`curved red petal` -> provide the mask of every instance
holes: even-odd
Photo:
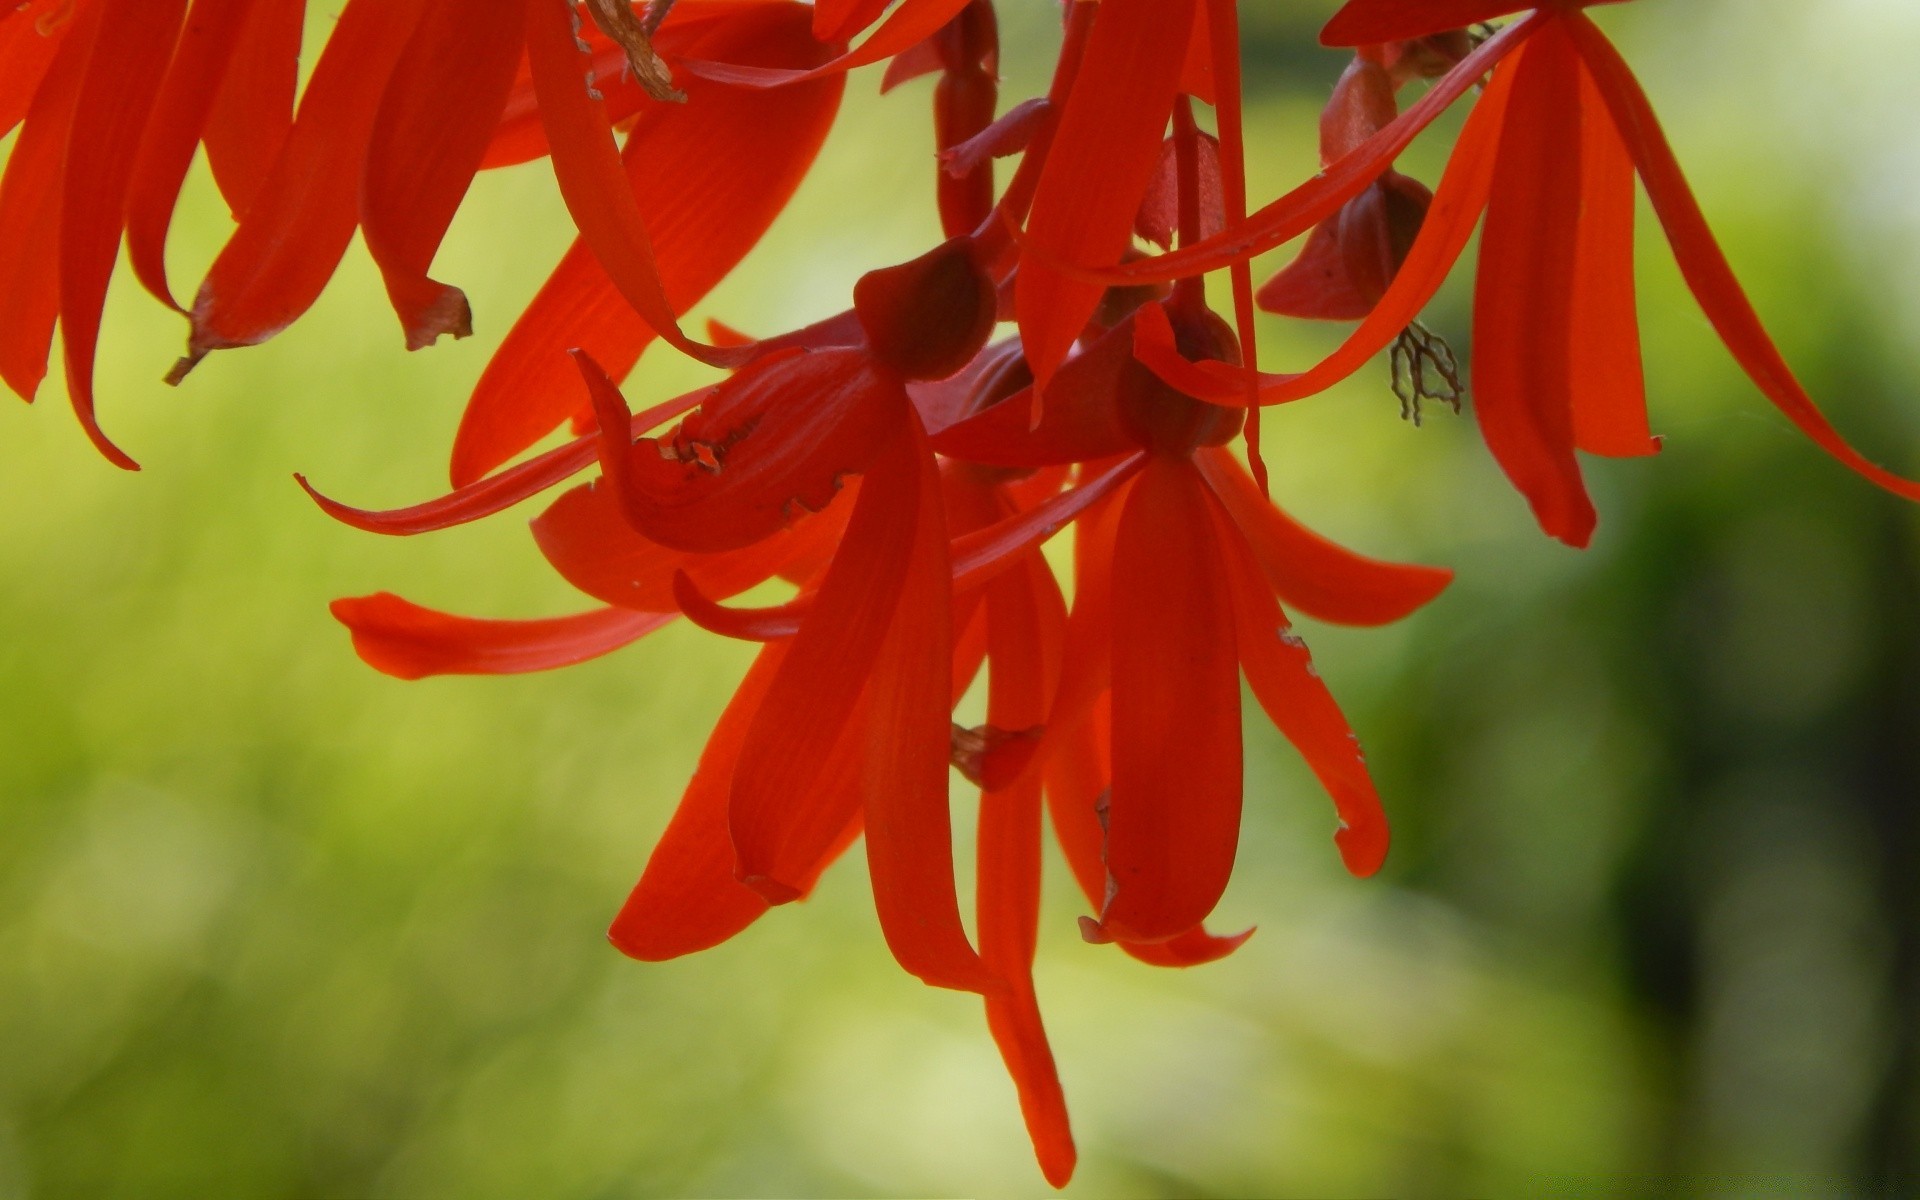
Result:
[[[273,0],[254,4],[224,76],[207,121],[204,138],[209,166],[221,193],[236,219],[247,212],[265,185],[292,125],[307,0]]]
[[[1285,615],[1263,584],[1249,551],[1224,516],[1220,519],[1221,537],[1232,594],[1240,666],[1255,697],[1277,727],[1293,743],[1330,796],[1342,824],[1334,837],[1347,869],[1362,878],[1378,871],[1388,849],[1389,829],[1357,739],[1317,671],[1304,642],[1292,634]]]
[[[1589,543],[1597,518],[1575,458],[1570,371],[1571,325],[1581,190],[1580,160],[1568,161],[1568,148],[1580,145],[1579,64],[1562,22],[1550,22],[1512,65],[1514,91],[1499,149],[1481,244],[1475,293],[1473,335],[1474,405],[1486,444],[1512,483],[1526,498],[1544,532],[1577,548]]]
[[[1362,556],[1300,525],[1263,495],[1238,460],[1224,448],[1207,448],[1196,453],[1195,462],[1247,542],[1267,582],[1283,600],[1315,618],[1337,624],[1372,626],[1399,620],[1434,599],[1453,579],[1453,572],[1445,568],[1393,563]]]
[[[101,318],[126,219],[127,190],[140,142],[186,12],[186,0],[99,0],[101,23],[73,114],[64,163],[59,230],[59,317],[69,400],[91,442],[108,460],[125,469],[138,469],[138,464],[107,439],[96,421],[94,389],[95,357]]]
[[[525,42],[520,14],[526,0],[436,0],[421,17],[383,96],[368,142],[360,194],[360,218],[368,250],[379,269],[410,349],[423,349],[444,334],[463,338],[472,332],[470,306],[460,289],[429,279],[427,272],[474,176],[503,109]]]
[[[99,30],[102,5],[82,9],[65,23],[65,32],[26,114],[25,122],[0,178],[0,227],[11,234],[0,241],[0,379],[23,400],[31,401],[46,373],[51,340],[59,305],[59,264],[63,160],[92,45]]]
[[[413,535],[457,526],[497,513],[557,484],[598,461],[602,435],[596,432],[575,438],[571,442],[491,476],[469,483],[442,497],[416,505],[390,510],[370,510],[345,505],[316,491],[302,474],[294,477],[326,513],[342,523],[370,532],[401,536]],[[711,394],[712,388],[701,388],[634,415],[627,426],[632,434],[642,433],[695,407]]]
[[[1774,405],[1828,454],[1883,489],[1910,499],[1920,499],[1920,483],[1897,475],[1863,458],[1826,420],[1779,353],[1732,272],[1692,194],[1647,99],[1616,50],[1588,20],[1576,13],[1566,24],[1634,160],[1681,271],[1702,310],[1741,367]]]
[[[580,48],[573,34],[574,9],[564,0],[527,0],[528,57],[556,177],[564,201],[580,233],[616,287],[658,336],[696,359],[717,366],[736,366],[752,358],[754,347],[716,348],[690,339],[681,330],[662,281],[652,239],[620,161],[605,114],[587,79],[592,60]]]
[[[918,521],[918,491],[903,432],[889,440],[865,478],[842,544],[822,580],[816,605],[801,627],[754,723],[735,773],[731,822],[740,878],[773,900],[797,896],[796,870],[816,856],[818,843],[833,836],[835,822],[821,818],[821,809],[835,796],[815,797],[831,756],[844,743],[903,589]],[[942,717],[940,763],[945,763],[946,722]]]
[[[1237,847],[1242,789],[1239,688],[1232,607],[1212,503],[1196,471],[1184,461],[1157,457],[1149,463],[1127,498],[1114,545],[1112,612],[1112,783],[1106,830],[1108,897],[1099,922],[1104,935],[1129,941],[1161,942],[1191,929],[1210,912],[1227,885]]]
[[[727,705],[703,749],[694,774],[639,879],[609,929],[609,939],[622,953],[646,961],[662,961],[717,945],[749,925],[770,907],[764,898],[735,880],[733,848],[727,826],[728,798],[733,772],[751,723],[787,650],[778,645],[764,648]]]
[[[386,674],[409,680],[445,674],[516,674],[568,666],[612,652],[675,619],[677,613],[647,613],[611,608],[565,617],[524,620],[492,620],[457,616],[418,606],[394,594],[383,592],[333,601],[332,615],[350,630],[356,652],[369,665]]]
[[[1179,82],[1181,58],[1192,28],[1196,0],[1102,0],[1075,83],[1061,111],[1028,217],[1022,264],[1015,285],[1017,315],[1026,354],[1041,397],[1100,301],[1103,287],[1061,273],[1053,262],[1097,269],[1117,263],[1130,241],[1135,212],[1158,160],[1163,133]]]
[[[176,311],[182,311],[167,283],[164,254],[171,218],[195,150],[199,144],[242,31],[255,7],[255,0],[196,0],[182,33],[141,142],[127,196],[126,239],[130,266],[148,292]]]
[[[299,113],[258,192],[201,285],[193,307],[188,355],[168,378],[177,383],[207,352],[261,343],[283,330],[310,307],[334,272],[355,230],[362,163],[385,87],[427,0],[348,0],[301,99]]]
[[[869,714],[862,779],[868,864],[882,933],[900,966],[931,985],[992,994],[997,983],[968,940],[960,918],[955,884],[948,796],[952,635],[948,546],[937,467],[916,418],[909,417],[906,436],[896,439],[864,486],[877,496],[902,471],[916,498],[901,497],[913,525],[900,591],[873,663],[864,701]],[[846,546],[853,547],[855,530],[850,528]]]
[[[1587,453],[1623,457],[1657,454],[1661,442],[1649,430],[1634,277],[1635,207],[1635,169],[1589,70],[1580,71],[1582,193],[1571,321],[1570,369],[1575,441]]]

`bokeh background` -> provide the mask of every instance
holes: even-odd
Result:
[[[546,676],[397,683],[360,665],[325,602],[386,587],[443,608],[514,617],[583,607],[544,566],[515,516],[415,540],[379,539],[328,522],[291,483],[297,469],[340,498],[382,506],[436,495],[465,389],[568,238],[549,176],[537,165],[482,180],[435,273],[470,291],[480,335],[408,356],[360,250],[313,315],[267,348],[214,356],[178,393],[158,385],[184,330],[129,286],[115,291],[103,368],[104,424],[148,469],[129,477],[93,456],[52,385],[38,406],[0,414],[0,1195],[667,1196],[1035,1195],[1044,1191],[973,998],[926,989],[894,968],[878,935],[857,853],[832,870],[816,897],[687,962],[632,964],[602,940],[746,658],[738,647],[676,627],[608,659]],[[1381,632],[1302,627],[1367,746],[1398,831],[1385,873],[1356,882],[1338,868],[1328,806],[1284,741],[1249,715],[1247,831],[1220,927],[1261,927],[1236,957],[1192,972],[1157,972],[1077,938],[1079,901],[1052,857],[1038,977],[1083,1153],[1076,1196],[1898,1193],[1920,1185],[1920,510],[1873,491],[1806,444],[1740,377],[1648,236],[1641,271],[1658,459],[1587,464],[1604,520],[1585,555],[1539,537],[1464,418],[1403,424],[1381,368],[1269,419],[1276,497],[1319,529],[1368,552],[1456,566],[1458,582],[1423,614]],[[1840,426],[1875,457],[1920,472],[1920,91],[1911,70],[1920,14],[1903,0],[1649,0],[1596,11],[1639,69],[1740,272],[1788,355]],[[881,98],[863,72],[819,170],[767,242],[701,311],[765,332],[837,309],[860,271],[916,252],[932,234],[927,83]],[[1320,3],[1247,6],[1257,191],[1270,196],[1313,169],[1313,118],[1343,59],[1311,46]],[[1048,4],[1006,3],[1009,97],[1039,88],[1054,41]],[[203,179],[175,237],[176,278],[196,279],[226,227]],[[1269,361],[1300,360],[1339,332],[1270,326]],[[694,376],[665,358],[643,364],[634,394],[660,394]],[[1464,348],[1465,278],[1429,314]],[[1435,179],[1449,125],[1402,164]]]

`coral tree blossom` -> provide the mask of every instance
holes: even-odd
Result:
[[[1302,527],[1274,503],[1258,443],[1261,409],[1323,392],[1391,348],[1407,402],[1463,397],[1458,362],[1416,319],[1484,219],[1473,319],[1471,399],[1489,449],[1552,537],[1585,546],[1596,524],[1575,453],[1651,454],[1632,274],[1635,178],[1645,185],[1683,275],[1722,339],[1768,398],[1832,455],[1901,496],[1920,489],[1865,461],[1830,428],[1780,359],[1716,247],[1639,85],[1578,3],[1554,2],[1493,30],[1510,5],[1459,0],[1352,0],[1325,27],[1324,41],[1356,50],[1322,117],[1320,174],[1249,212],[1235,0],[1068,2],[1048,92],[1002,108],[999,27],[991,0],[656,0],[348,0],[299,90],[303,5],[295,0],[17,0],[0,17],[0,132],[20,127],[0,191],[0,379],[31,400],[59,327],[68,393],[88,435],[114,463],[134,465],[94,420],[93,354],[119,242],[143,287],[188,321],[176,383],[215,352],[264,343],[308,310],[360,231],[410,350],[474,328],[468,295],[430,272],[476,173],[545,158],[579,236],[505,336],[471,394],[450,448],[450,493],[403,509],[364,510],[308,489],[330,516],[375,533],[414,536],[489,517],[575,479],[530,524],[539,552],[597,608],[513,621],[452,615],[382,592],[333,604],[365,662],[398,678],[545,671],[610,653],[679,618],[759,646],[610,933],[634,959],[663,960],[714,946],[809,891],[840,854],[862,841],[881,931],[899,965],[929,984],[979,995],[1047,1180],[1065,1185],[1077,1155],[1033,980],[1046,824],[1087,902],[1081,934],[1155,966],[1189,967],[1228,956],[1251,934],[1207,928],[1235,865],[1243,798],[1241,682],[1332,800],[1337,853],[1356,877],[1382,867],[1388,822],[1354,735],[1286,612],[1362,627],[1400,620],[1440,594],[1450,572],[1365,558]],[[807,175],[838,114],[850,70],[872,65],[896,100],[930,76],[936,242],[911,259],[866,271],[841,309],[798,329],[753,338],[713,322],[699,339],[680,320],[744,262]],[[200,147],[235,225],[188,302],[176,298],[164,258],[171,211]],[[1302,373],[1260,370],[1254,308],[1293,318],[1360,322],[1340,348]],[[621,384],[655,342],[718,369],[718,381],[635,410]],[[1393,168],[1413,137],[1483,84],[1434,190]],[[949,806],[955,776],[978,790],[972,922],[960,911]],[[1255,291],[1252,259],[1304,234],[1296,259]],[[1042,546],[1071,526],[1071,604]],[[957,724],[956,707],[979,686],[985,723]],[[777,580],[785,600],[749,608],[738,597]],[[1224,271],[1225,316],[1201,283]]]

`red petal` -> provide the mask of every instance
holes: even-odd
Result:
[[[348,0],[302,98],[299,115],[259,192],[202,283],[194,304],[188,356],[176,365],[169,381],[176,382],[210,351],[257,344],[276,335],[307,310],[333,274],[356,228],[360,168],[385,84],[427,0]]]
[[[711,947],[731,937],[767,911],[767,900],[734,879],[734,853],[727,826],[728,798],[734,768],[752,720],[786,654],[786,647],[777,645],[764,648],[735,692],[706,743],[692,779],[634,889],[611,925],[608,938],[624,953],[644,961],[661,961]]]
[[[621,153],[626,176],[657,249],[661,283],[677,314],[697,303],[746,255],[785,206],[814,160],[838,109],[844,81],[837,77],[765,93],[687,79],[685,105],[650,104],[642,109]],[[495,353],[470,400],[453,448],[452,479],[456,486],[471,481],[516,455],[558,426],[579,406],[578,376],[563,351],[584,348],[616,378],[624,378],[653,336],[584,244],[577,240]],[[734,47],[779,61],[812,61],[822,50],[808,36],[805,8],[772,3],[714,29],[696,45]]]
[[[1104,699],[1069,736],[1049,743],[1055,746],[1046,766],[1047,803],[1055,832],[1078,884],[1094,908],[1104,905],[1106,893],[1105,836],[1103,826],[1111,723]],[[1190,967],[1225,958],[1252,936],[1253,928],[1228,936],[1214,936],[1198,925],[1168,940],[1156,943],[1116,942],[1125,953],[1142,962],[1161,967]],[[1091,930],[1097,940],[1110,941],[1091,918],[1082,918],[1083,931]]]
[[[1631,153],[1688,286],[1721,339],[1755,384],[1791,421],[1833,457],[1882,488],[1910,499],[1920,499],[1920,485],[1867,461],[1838,434],[1819,411],[1773,344],[1717,245],[1646,98],[1618,53],[1589,21],[1577,15],[1566,24]]]
[[[1196,453],[1195,462],[1243,536],[1270,586],[1287,602],[1315,618],[1337,624],[1372,626],[1399,620],[1435,598],[1453,578],[1453,571],[1442,568],[1392,563],[1359,555],[1298,524],[1261,493],[1240,462],[1224,448],[1207,448]]]
[[[61,195],[59,312],[68,392],[72,406],[89,438],[108,460],[128,470],[138,466],[101,432],[94,414],[94,364],[101,317],[126,218],[127,189],[136,153],[186,10],[186,0],[100,0],[101,22],[75,108],[66,153]]]
[[[588,434],[492,476],[468,484],[441,498],[404,508],[381,511],[349,507],[318,493],[301,474],[294,477],[321,508],[338,521],[369,532],[405,536],[448,528],[483,518],[515,505],[581,471],[598,460],[602,434]],[[641,433],[690,410],[710,396],[713,388],[702,388],[634,415],[629,424],[631,433]]]
[[[1041,396],[1098,304],[1103,287],[1061,274],[1051,263],[1097,268],[1114,265],[1129,244],[1134,215],[1158,158],[1163,133],[1179,81],[1180,59],[1192,27],[1195,0],[1102,0],[1074,86],[1063,107],[1039,180],[1027,226],[1027,248],[1015,287],[1022,342]]]
[[[62,202],[62,167],[74,113],[103,8],[96,3],[66,21],[66,32],[27,113],[25,124],[9,156],[0,189],[0,227],[10,234],[0,241],[0,377],[21,399],[31,401],[46,373],[49,348],[59,305],[58,261]]]
[[[382,98],[367,148],[360,202],[363,234],[405,332],[408,349],[423,349],[445,334],[463,338],[472,332],[470,306],[461,290],[429,279],[427,272],[477,169],[505,103],[525,41],[520,15],[526,0],[437,0],[422,16]]]
[[[1357,739],[1314,666],[1305,644],[1291,632],[1285,615],[1263,584],[1247,548],[1223,518],[1220,531],[1232,593],[1240,665],[1255,696],[1272,721],[1295,746],[1332,799],[1342,825],[1334,837],[1347,869],[1362,878],[1378,871],[1388,849],[1389,829]]]
[[[273,0],[253,5],[217,95],[204,135],[209,164],[218,186],[236,218],[248,211],[272,172],[276,158],[291,128],[307,0]]]
[[[865,698],[871,721],[862,743],[866,754],[863,778],[868,861],[882,933],[900,966],[929,984],[991,994],[996,983],[969,942],[961,922],[955,887],[947,782],[951,655],[950,580],[938,472],[916,417],[910,419],[908,433],[890,446],[863,487],[863,495],[900,492],[898,503],[913,524],[903,583],[873,664]],[[854,547],[856,530],[850,527],[846,547]]]
[[[988,1023],[1019,1094],[1022,1111],[1044,1174],[1055,1187],[1065,1186],[1076,1159],[1064,1098],[1036,1002],[1031,975],[1040,900],[1041,773],[1030,771],[981,798],[978,843],[978,921],[981,959],[1007,986],[1005,992],[987,997]],[[994,582],[986,599],[991,669],[987,722],[996,729],[1025,729],[1045,721],[1058,672],[1065,618],[1064,604],[1048,567],[1037,555],[1027,555],[1017,570]]]
[[[560,191],[582,237],[623,296],[658,336],[693,357],[716,366],[739,365],[755,353],[751,347],[716,348],[691,340],[681,330],[664,287],[647,225],[622,168],[604,112],[586,79],[591,60],[581,52],[572,31],[575,10],[564,0],[528,0],[527,37],[529,61]]]
[[[1108,899],[1099,920],[1103,934],[1130,941],[1161,942],[1189,930],[1210,912],[1227,885],[1237,845],[1242,791],[1239,689],[1231,602],[1210,500],[1197,473],[1185,461],[1157,458],[1151,461],[1127,499],[1115,543],[1113,567],[1113,731],[1111,800],[1107,820]]]
[[[1576,445],[1588,453],[1624,457],[1657,453],[1661,443],[1649,431],[1634,281],[1635,176],[1633,163],[1589,71],[1580,71],[1582,157],[1581,172],[1582,193],[1571,321],[1570,373]]]
[[[614,651],[675,619],[676,613],[641,613],[614,607],[566,617],[527,620],[489,620],[452,615],[417,606],[392,593],[336,600],[330,607],[334,616],[351,631],[355,650],[367,664],[382,672],[405,680],[449,674],[513,674],[552,669],[582,662]]]
[[[254,0],[196,0],[169,68],[140,147],[128,192],[126,237],[130,264],[137,278],[156,299],[181,312],[167,282],[164,257],[168,229],[184,178],[200,141],[239,36],[254,6]]]
[[[27,4],[0,16],[0,137],[10,132],[24,117],[67,33],[74,25],[71,12],[62,14],[62,6],[68,0],[30,0]]]
[[[1501,141],[1481,244],[1473,322],[1474,406],[1488,447],[1517,489],[1526,497],[1544,532],[1578,548],[1586,546],[1597,520],[1575,457],[1570,370],[1572,299],[1581,195],[1580,162],[1567,162],[1567,150],[1580,142],[1578,62],[1561,22],[1549,23],[1512,65],[1514,95]]]
[[[740,878],[773,901],[797,896],[796,871],[817,857],[819,846],[834,836],[840,823],[824,812],[836,797],[819,795],[829,756],[844,739],[902,593],[918,520],[918,491],[904,433],[890,438],[864,480],[842,544],[821,582],[817,604],[793,640],[789,654],[753,724],[733,781],[731,825]],[[940,762],[944,770],[947,726],[942,709]]]

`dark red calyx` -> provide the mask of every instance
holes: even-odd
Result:
[[[1340,210],[1338,238],[1350,284],[1370,304],[1379,302],[1411,250],[1432,201],[1432,192],[1420,182],[1390,169]]]
[[[1193,399],[1166,384],[1139,362],[1131,359],[1123,366],[1115,387],[1116,405],[1122,427],[1144,448],[1157,453],[1184,456],[1199,447],[1224,445],[1239,433],[1244,420],[1244,409],[1216,405]],[[1182,356],[1192,360],[1217,360],[1238,366],[1240,358],[1236,339],[1229,325],[1216,314],[1204,308],[1189,309],[1169,305],[1166,310],[1175,335],[1175,343]]]
[[[996,320],[995,282],[975,260],[970,237],[954,237],[915,260],[866,273],[854,286],[854,307],[874,357],[907,379],[928,380],[945,378],[962,369],[987,342]]]

